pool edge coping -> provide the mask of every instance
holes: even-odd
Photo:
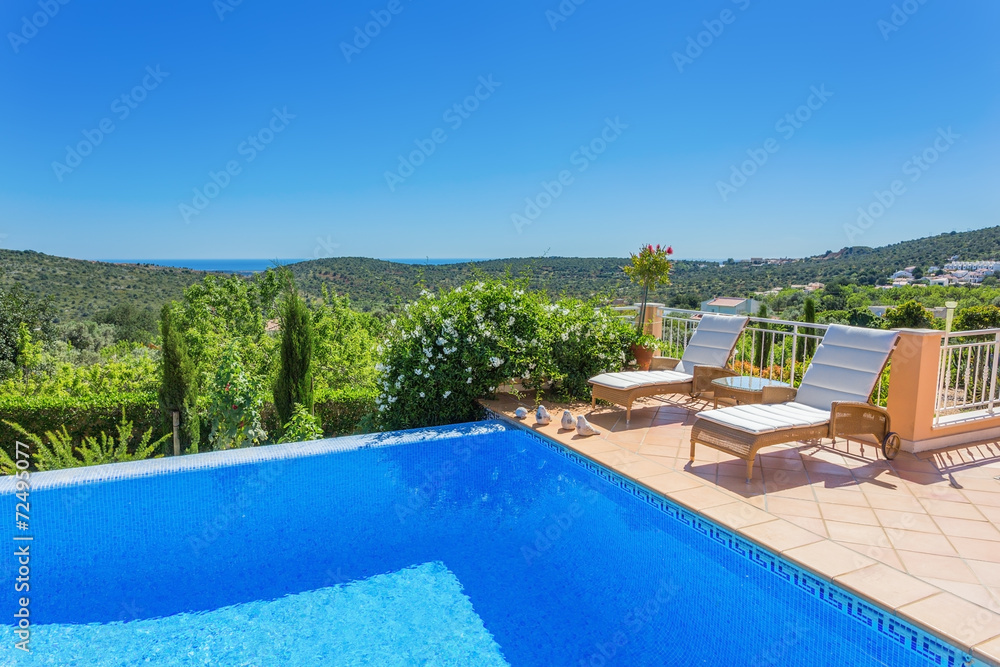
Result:
[[[450,439],[470,435],[485,435],[498,429],[481,421],[368,434],[357,434],[292,443],[283,443],[182,455],[178,457],[170,456],[135,461],[30,472],[30,492],[49,490],[72,486],[150,477],[271,462],[284,461],[362,449],[388,447],[433,440]],[[0,498],[15,494],[17,475],[2,475],[0,479]],[[504,422],[498,420],[497,426],[505,428]]]
[[[746,533],[739,527],[726,524],[673,496],[680,491],[670,492],[660,491],[596,459],[590,455],[552,438],[503,413],[483,404],[484,409],[491,418],[505,423],[568,452],[586,459],[594,465],[676,506],[725,531],[736,533],[741,538],[805,571],[815,578],[829,583],[883,612],[911,625],[970,657],[973,661],[961,663],[963,667],[1000,667],[1000,633],[970,644],[950,633],[936,628],[932,622],[924,619],[920,614],[908,613],[906,608],[924,603],[940,596],[946,596],[978,609],[1000,621],[1000,616],[986,608],[966,600],[902,571],[868,557],[827,537],[816,535],[816,541],[783,549],[768,545]],[[878,564],[883,565],[936,591],[920,598],[894,606],[878,599],[852,585],[842,583],[838,580]],[[801,553],[794,555],[788,553],[816,545],[833,545],[838,548],[848,550],[871,562],[832,576],[825,574]],[[766,512],[774,520],[765,523],[781,522],[794,526],[791,522],[753,505],[738,497],[729,498],[732,503],[741,503],[759,512]],[[701,482],[701,487],[723,492],[714,485]]]

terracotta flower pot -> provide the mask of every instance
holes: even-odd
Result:
[[[631,351],[636,360],[637,364],[639,370],[645,371],[649,370],[654,353],[654,349],[634,344],[631,347]]]

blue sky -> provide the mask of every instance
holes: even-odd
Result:
[[[680,257],[800,256],[851,245],[880,245],[921,236],[998,224],[1000,124],[1000,49],[995,48],[1000,6],[988,0],[883,2],[854,0],[811,6],[789,1],[725,0],[697,3],[583,1],[429,2],[414,0],[273,3],[256,0],[181,0],[159,3],[7,0],[0,11],[0,84],[5,93],[0,113],[0,246],[82,258],[307,258],[337,255],[395,257],[621,256],[644,242],[671,243]]]

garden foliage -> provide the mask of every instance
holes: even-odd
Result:
[[[632,328],[609,312],[595,313],[593,305],[575,300],[551,304],[543,294],[527,290],[524,281],[506,280],[475,280],[453,290],[437,295],[425,291],[417,302],[405,307],[402,315],[391,321],[381,352],[378,425],[388,429],[455,423],[475,419],[480,412],[475,399],[492,396],[500,385],[517,380],[526,388],[553,388],[565,398],[583,398],[589,393],[585,378],[605,370],[620,370],[626,361],[626,350],[635,338]]]

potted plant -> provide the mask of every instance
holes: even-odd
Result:
[[[652,334],[636,332],[634,339],[630,347],[630,351],[635,359],[637,366],[640,370],[649,370],[656,350],[660,341],[657,340]]]
[[[639,253],[630,255],[631,265],[623,267],[631,281],[642,286],[641,306],[637,320],[635,341],[632,345],[632,351],[640,370],[649,370],[657,340],[645,330],[646,312],[650,288],[669,284],[669,277],[671,266],[669,256],[673,254],[672,246],[663,247],[650,244],[640,248]]]

